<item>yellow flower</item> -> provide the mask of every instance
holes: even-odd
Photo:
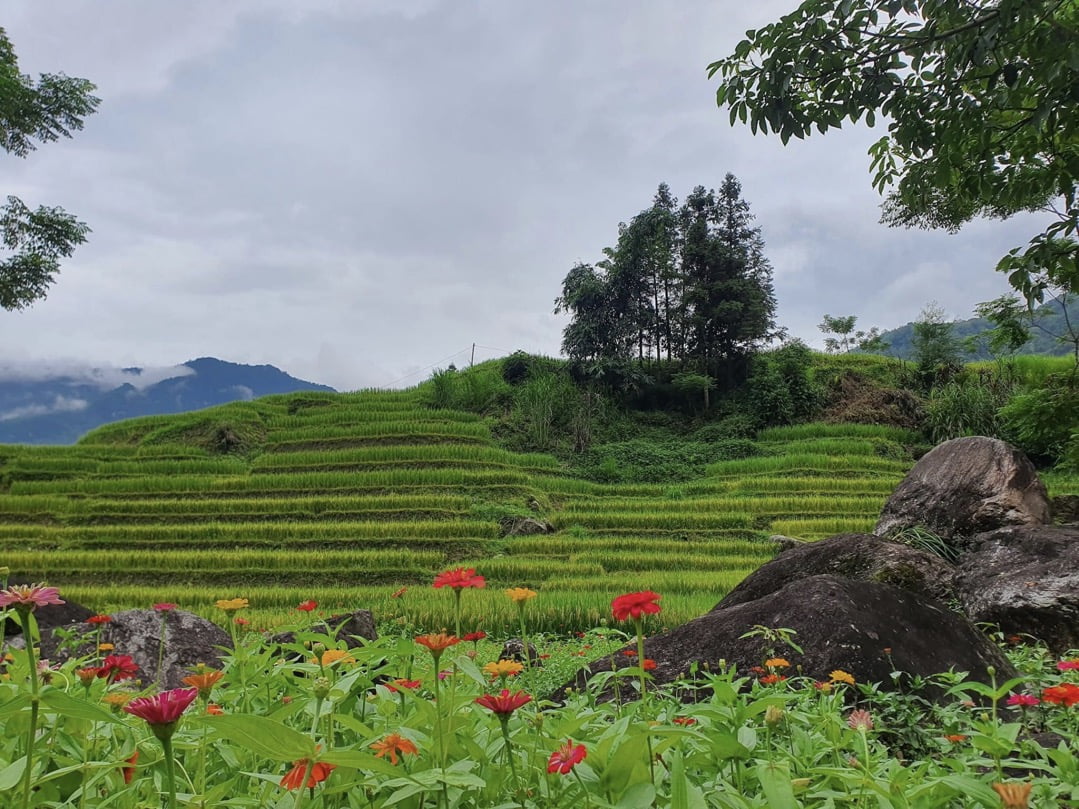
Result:
[[[789,668],[791,664],[785,658],[772,658],[765,661],[764,665],[768,668]]]
[[[1001,798],[1002,809],[1028,809],[1029,801],[1029,796],[1032,786],[1032,782],[1012,782],[1008,783],[995,783],[991,786]]]
[[[250,606],[247,598],[234,598],[232,599],[226,599],[218,600],[215,602],[215,606],[225,611],[236,611]]]
[[[325,667],[338,662],[345,664],[356,663],[355,659],[345,650],[330,649],[323,652],[321,656],[321,665]],[[314,658],[310,661],[315,664],[320,662],[319,658]]]
[[[515,603],[521,604],[537,596],[537,592],[527,588],[511,588],[504,591],[508,598]]]
[[[492,677],[503,677],[516,675],[520,673],[524,670],[523,664],[512,660],[503,659],[496,662],[487,663],[483,667],[483,671]]]
[[[108,643],[99,643],[98,646],[98,651],[106,652],[115,650],[114,644]]]
[[[832,683],[846,683],[851,685],[855,685],[855,678],[850,674],[842,670],[834,670],[829,675]]]

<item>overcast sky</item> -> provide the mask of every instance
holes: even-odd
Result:
[[[562,279],[576,261],[594,262],[617,238],[617,225],[648,206],[658,183],[665,180],[680,199],[695,185],[718,186],[726,172],[735,173],[757,219],[774,269],[780,325],[819,347],[822,314],[857,314],[860,326],[894,327],[914,318],[931,299],[956,318],[1008,288],[993,264],[1038,229],[1030,221],[976,222],[957,235],[888,229],[878,223],[880,199],[871,187],[866,150],[884,131],[853,128],[789,145],[729,124],[705,72],[708,63],[728,54],[744,33],[796,7],[796,0],[677,0],[547,0],[543,2],[439,0],[5,0],[1,18],[25,73],[61,72],[94,80],[103,103],[73,140],[45,145],[25,160],[1,153],[3,194],[18,194],[28,205],[60,205],[92,226],[91,238],[66,264],[48,297],[23,313],[0,313],[0,362],[84,362],[102,365],[169,365],[202,356],[280,367],[296,376],[343,389],[412,385],[451,360],[466,364],[474,342],[478,361],[520,350],[557,355],[565,319],[551,313]]]

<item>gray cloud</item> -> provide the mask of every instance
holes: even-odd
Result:
[[[780,322],[817,345],[822,313],[857,313],[862,324],[890,327],[911,319],[932,298],[958,317],[1006,287],[992,268],[997,258],[1037,229],[1033,222],[977,223],[958,235],[887,230],[877,223],[879,199],[870,187],[866,147],[882,133],[858,128],[788,146],[728,125],[704,68],[731,50],[742,34],[794,8],[795,0],[737,4],[690,0],[676,4],[623,1],[471,4],[440,0],[359,2],[264,0],[180,3],[9,0],[3,20],[25,71],[62,71],[96,80],[104,103],[74,140],[47,145],[24,162],[4,155],[5,192],[68,209],[90,223],[94,234],[65,266],[50,297],[23,313],[0,313],[0,359],[40,360],[67,356],[92,365],[167,365],[207,354],[242,363],[272,363],[300,377],[346,389],[418,381],[441,357],[479,345],[557,354],[564,320],[550,313],[562,278],[576,260],[594,261],[617,236],[617,225],[647,205],[660,180],[682,197],[696,184],[717,185],[728,170],[740,177],[775,267]],[[477,360],[500,353],[479,348]]]

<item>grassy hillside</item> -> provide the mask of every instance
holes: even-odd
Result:
[[[567,632],[594,625],[607,614],[611,596],[648,587],[664,594],[664,621],[673,626],[707,610],[742,577],[773,555],[768,534],[781,533],[810,538],[872,528],[880,507],[911,461],[896,459],[896,447],[918,440],[900,429],[857,425],[811,425],[765,430],[757,438],[760,455],[710,464],[706,475],[677,485],[596,483],[572,477],[552,455],[510,452],[496,446],[479,415],[425,406],[416,391],[281,395],[180,416],[142,418],[100,428],[74,447],[0,446],[0,557],[13,573],[59,585],[68,597],[102,611],[170,601],[212,617],[216,598],[248,597],[255,627],[277,624],[301,601],[314,598],[327,612],[366,606],[381,620],[427,630],[452,625],[451,597],[430,587],[433,574],[450,566],[473,566],[487,578],[488,589],[463,595],[468,624],[497,633],[514,630],[517,616],[500,589],[526,585],[542,595],[528,605],[533,628]],[[537,516],[554,524],[554,535],[503,537],[498,520],[511,516]]]

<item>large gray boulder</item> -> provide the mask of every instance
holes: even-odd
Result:
[[[746,675],[772,654],[772,645],[758,636],[745,637],[756,626],[794,630],[794,639],[804,652],[800,654],[782,647],[773,649],[792,664],[791,675],[796,671],[815,679],[827,679],[834,669],[850,672],[858,682],[876,682],[885,690],[909,686],[909,679],[899,683],[891,678],[894,670],[925,677],[952,669],[968,672],[971,679],[989,683],[988,666],[995,667],[998,681],[1014,676],[1016,671],[998,648],[970,622],[937,601],[893,586],[821,574],[790,582],[780,590],[760,598],[713,611],[667,633],[645,640],[645,655],[657,662],[652,674],[658,684],[668,684],[688,676],[694,664],[716,667],[724,660]],[[590,676],[610,669],[610,660],[599,660],[554,696],[558,699],[569,686],[584,687]],[[612,656],[619,668],[634,664],[633,660],[617,653]],[[939,698],[944,691],[930,687],[929,696]]]
[[[945,539],[958,540],[972,535],[1010,525],[1042,525],[1050,522],[1050,508],[1047,493],[1033,466],[1021,451],[1001,440],[983,437],[970,437],[950,440],[939,445],[921,458],[899,485],[885,505],[875,529],[875,534],[884,535],[914,527],[923,527]]]
[[[801,543],[791,547],[750,574],[713,608],[722,609],[770,595],[794,581],[816,575],[829,574],[857,580],[889,584],[944,601],[953,598],[954,567],[938,555],[873,535],[856,533],[837,535],[817,542]]]
[[[220,668],[221,647],[232,648],[232,641],[227,632],[215,624],[192,613],[179,610],[161,613],[152,610],[138,609],[113,614],[111,623],[103,624],[102,639],[115,647],[112,654],[130,655],[139,668],[138,679],[145,685],[157,684],[164,689],[181,687],[181,681],[199,662],[214,668]],[[97,625],[82,623],[64,629],[76,632],[85,639],[73,649],[55,632],[42,632],[41,651],[42,658],[58,661],[95,654],[98,635]],[[160,652],[163,614],[166,628],[163,662],[163,676],[159,679],[158,659]]]
[[[1009,527],[977,535],[970,540],[971,549],[959,559],[956,586],[958,596],[971,621],[993,623],[1007,634],[1031,635],[1044,642],[1055,655],[1079,647],[1079,527],[1044,526],[1040,527]]]

